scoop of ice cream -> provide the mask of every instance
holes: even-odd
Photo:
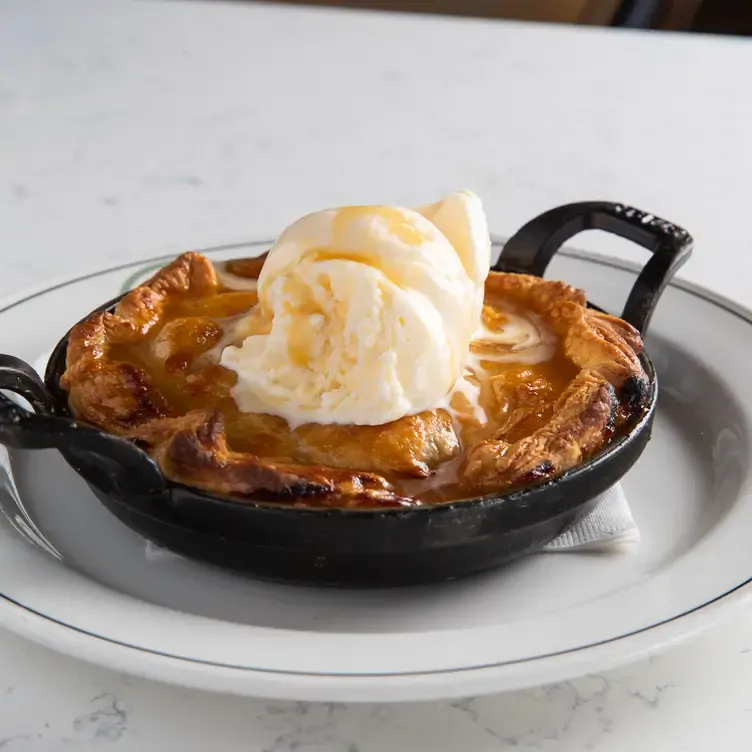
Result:
[[[452,245],[459,257],[468,275],[476,286],[476,323],[480,323],[481,312],[483,304],[484,284],[489,272],[491,256],[491,248],[489,232],[486,216],[479,197],[470,191],[463,190],[437,202],[420,207],[416,210],[439,228]]]
[[[248,336],[239,347],[225,348],[220,363],[238,374],[233,396],[241,411],[277,414],[295,426],[306,422],[378,425],[434,407],[452,388],[467,360],[471,338],[479,323],[483,286],[490,264],[490,240],[480,200],[471,192],[462,192],[419,210],[381,206],[347,207],[325,210],[303,217],[284,231],[270,251],[258,281],[259,304],[272,324],[269,331]]]

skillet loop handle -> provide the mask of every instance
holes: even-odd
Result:
[[[35,410],[29,411],[0,391],[0,444],[17,449],[38,449],[57,448],[78,456],[86,456],[88,461],[97,463],[106,470],[110,483],[145,495],[162,494],[167,489],[164,477],[154,461],[132,442],[64,417],[55,416],[54,400],[32,367],[20,359],[0,353],[0,389],[12,392],[26,399]]]
[[[11,391],[25,398],[32,406],[36,413],[52,414],[53,410],[51,398],[44,385],[34,369],[24,361],[16,357],[5,355],[0,355],[0,389]],[[27,412],[3,395],[3,413],[6,413],[6,402],[23,413]],[[7,409],[9,413],[14,412],[10,407]]]
[[[12,392],[26,399],[36,412],[31,412],[4,394],[0,393],[0,443],[15,448],[44,448],[56,446],[58,432],[53,413],[52,400],[40,378],[31,366],[20,359],[7,355],[0,355],[0,389]]]
[[[632,288],[620,317],[634,326],[641,334],[645,335],[658,300],[678,269],[688,260],[693,248],[693,240],[687,231],[652,214],[619,203],[586,201],[561,206],[543,213],[526,224],[507,241],[496,264],[492,267],[493,271],[528,274],[542,277],[553,256],[565,242],[578,233],[594,229],[602,230],[632,241],[650,251],[653,255],[642,270]]]

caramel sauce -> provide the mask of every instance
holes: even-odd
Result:
[[[450,398],[449,410],[462,447],[470,447],[483,440],[500,439],[512,443],[530,435],[550,421],[556,400],[579,371],[564,354],[562,345],[558,342],[553,355],[549,360],[531,365],[512,361],[498,361],[479,358],[468,368],[460,381],[474,387],[475,397],[469,399],[464,388],[456,386]],[[461,480],[460,473],[463,459],[462,455],[439,466],[433,475],[422,479],[389,478],[400,492],[429,504],[433,504],[466,498],[473,493]],[[519,419],[512,420],[516,412]]]
[[[255,291],[239,285],[240,289],[219,288],[215,294],[198,296],[187,293],[171,298],[161,320],[140,343],[113,346],[112,357],[148,372],[153,386],[162,393],[172,416],[198,409],[218,410],[223,414],[228,444],[232,449],[279,461],[300,462],[296,454],[306,426],[291,431],[285,420],[271,415],[240,413],[230,393],[237,375],[218,365],[222,350],[229,345],[239,345],[245,337],[267,324],[248,315],[259,300]],[[474,342],[464,374],[441,407],[449,413],[462,448],[486,439],[499,438],[511,443],[531,434],[551,419],[554,403],[578,371],[546,324],[526,311],[510,309],[504,301],[486,299],[481,336],[488,338]],[[439,466],[426,478],[383,473],[399,492],[429,504],[469,497],[473,493],[462,485],[459,473],[463,453]],[[227,274],[256,278],[261,264],[253,264],[246,270],[242,262],[230,262],[223,267]],[[528,333],[514,341],[506,341],[513,324]],[[533,357],[536,335],[540,348]]]

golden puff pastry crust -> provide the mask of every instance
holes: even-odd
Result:
[[[317,507],[408,507],[432,502],[422,498],[421,487],[451,470],[454,498],[469,497],[553,477],[581,462],[609,441],[643,406],[651,386],[639,360],[642,344],[638,332],[621,320],[587,308],[584,294],[568,285],[522,275],[491,273],[486,284],[486,305],[510,305],[538,316],[556,337],[558,352],[569,374],[563,384],[535,366],[512,364],[488,375],[485,390],[495,413],[484,431],[465,431],[446,409],[431,410],[380,426],[310,424],[291,428],[281,417],[239,412],[230,394],[236,375],[218,365],[218,349],[243,339],[243,322],[256,301],[255,292],[228,290],[219,282],[211,261],[195,252],[185,253],[120,300],[112,312],[96,312],[70,330],[65,371],[60,382],[75,418],[137,441],[154,457],[167,478],[220,495]],[[226,263],[225,272],[256,280],[264,258]]]
[[[587,307],[584,293],[563,283],[525,275],[490,273],[486,287],[486,296],[499,299],[515,299],[546,319],[561,341],[564,356],[579,370],[563,391],[555,397],[540,384],[527,382],[505,385],[506,374],[491,379],[494,387],[512,401],[513,408],[507,412],[513,424],[503,426],[495,435],[468,448],[463,459],[462,474],[479,492],[523,484],[532,481],[556,476],[580,463],[604,445],[630,419],[639,414],[648,397],[651,386],[639,358],[643,345],[639,332],[625,321]],[[508,435],[515,423],[531,411],[548,408],[549,418],[536,430],[511,442]]]

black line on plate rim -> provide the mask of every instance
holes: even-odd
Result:
[[[542,654],[532,657],[466,667],[405,672],[375,673],[353,673],[347,674],[323,672],[312,672],[248,667],[201,659],[190,658],[130,644],[89,632],[79,627],[65,623],[28,607],[1,593],[0,598],[38,617],[91,638],[120,647],[190,664],[197,664],[234,670],[284,676],[295,676],[315,678],[337,679],[380,678],[384,679],[468,673],[536,662],[556,657],[573,654],[628,639],[666,625],[698,612],[731,596],[748,586],[752,582],[752,577],[726,592],[702,604],[670,618],[624,634],[573,648]]]
[[[247,671],[266,674],[347,680],[362,678],[400,678],[465,673],[535,662],[555,657],[572,654],[624,640],[663,626],[700,611],[729,597],[748,586],[752,581],[752,577],[707,601],[672,617],[621,635],[569,649],[513,660],[467,667],[405,672],[379,673],[346,673],[306,672],[241,666],[176,655],[131,644],[92,633],[80,627],[68,624],[25,605],[0,592],[0,598],[42,619],[85,636],[116,646],[186,663],[212,666],[239,671]],[[153,262],[174,258],[177,254],[168,254],[135,261],[100,270],[55,284],[50,287],[35,292],[0,309],[0,315],[20,305],[48,293],[76,283],[140,265],[146,266]],[[639,266],[626,261],[604,257],[581,250],[563,248],[559,254],[601,266],[632,272],[639,271]],[[669,285],[720,308],[752,325],[752,317],[731,307],[727,303],[697,289],[690,283],[675,280]],[[274,242],[270,241],[248,241],[201,249],[198,253],[211,253]],[[494,245],[503,244],[504,239],[492,238]]]

